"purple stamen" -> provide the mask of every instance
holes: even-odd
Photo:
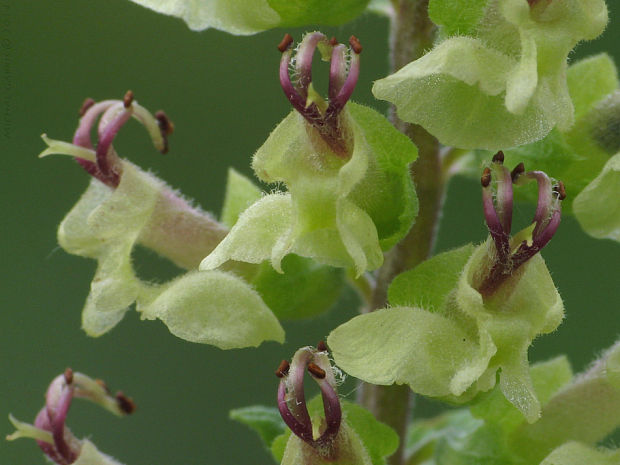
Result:
[[[113,105],[118,102],[114,100],[106,100],[90,106],[80,120],[79,125],[73,137],[73,144],[90,149],[94,149],[91,140],[91,130],[97,118],[106,111]]]
[[[359,78],[360,64],[359,55],[362,49],[358,39],[352,36],[350,40],[351,50],[351,61],[347,64],[347,56],[346,47],[337,43],[334,39],[328,41],[323,34],[315,32],[305,36],[297,51],[295,62],[295,73],[298,81],[293,85],[289,70],[292,58],[292,37],[287,34],[277,47],[282,53],[279,71],[279,79],[285,95],[295,109],[313,126],[335,154],[343,158],[348,158],[350,154],[347,146],[346,129],[338,117],[352,94]],[[332,47],[328,93],[329,101],[326,107],[309,99],[309,87],[312,81],[312,61],[315,50],[322,41]]]
[[[281,379],[278,389],[278,397],[277,402],[279,411],[284,421],[294,434],[301,438],[303,440],[310,443],[313,441],[312,426],[310,421],[303,423],[297,420],[297,419],[289,409],[287,399],[286,381]],[[305,404],[303,406],[305,410]]]
[[[338,44],[333,47],[332,52],[330,66],[329,82],[328,95],[330,100],[335,98],[340,92],[345,81],[345,77],[347,69],[346,52],[346,47],[342,44]]]
[[[360,65],[360,61],[359,54],[354,52],[351,57],[351,61],[348,74],[345,81],[337,95],[332,99],[330,101],[328,108],[326,112],[327,116],[335,115],[341,111],[353,93],[359,77]]]
[[[321,446],[321,454],[329,456],[334,453],[333,449],[323,447],[331,444],[338,433],[342,419],[342,412],[338,396],[335,389],[335,380],[326,353],[310,348],[303,348],[296,353],[292,363],[285,371],[280,368],[275,372],[281,379],[278,389],[278,407],[284,421],[294,434],[313,447]],[[303,380],[306,370],[311,374],[321,389],[326,428],[316,440],[314,439],[312,424],[308,413],[303,390]]]
[[[552,190],[551,181],[547,175],[541,171],[529,171],[522,178],[537,180],[538,188],[538,198],[537,207],[532,222],[537,224],[536,225],[532,235],[536,237],[541,229],[543,228],[550,219],[552,212]]]
[[[484,213],[491,237],[494,242],[497,253],[497,258],[492,259],[487,276],[482,280],[477,290],[485,297],[491,295],[514,271],[540,251],[551,239],[559,227],[561,216],[561,202],[566,196],[563,184],[560,182],[554,187],[550,178],[543,171],[533,171],[524,173],[523,165],[519,164],[511,173],[502,165],[503,159],[503,153],[499,152],[494,157],[493,168],[485,168],[481,178]],[[538,202],[532,222],[534,226],[531,241],[524,240],[517,246],[515,251],[511,253],[510,232],[512,220],[513,198],[512,183],[520,185],[532,180],[536,180],[538,187]],[[494,204],[491,186],[491,175],[492,171],[499,179],[497,185],[497,200]]]
[[[53,435],[55,447],[61,456],[71,463],[76,459],[79,452],[72,450],[65,437],[65,422],[71,403],[73,396],[73,386],[63,386],[58,402],[55,406],[48,406],[47,414],[51,422],[51,431]]]
[[[509,229],[506,233],[502,225],[493,201],[493,195],[491,185],[488,185],[482,189],[483,209],[487,226],[490,234],[494,242],[501,262],[505,262],[509,255],[510,250],[509,239]]]
[[[314,32],[306,35],[300,44],[295,59],[296,63],[295,68],[298,79],[296,87],[301,96],[305,99],[308,95],[308,87],[312,80],[312,64],[314,53],[319,43],[319,42],[328,40],[321,32]]]
[[[105,125],[100,137],[96,150],[97,164],[102,174],[107,177],[116,178],[120,175],[113,169],[118,162],[118,158],[113,150],[111,146],[114,139],[122,127],[132,116],[132,112],[131,107],[120,112],[112,121]]]

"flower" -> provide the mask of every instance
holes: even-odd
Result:
[[[607,22],[607,9],[603,0],[490,0],[479,17],[475,14],[466,35],[456,35],[439,42],[429,53],[393,74],[376,82],[372,91],[377,98],[389,101],[396,106],[399,117],[408,122],[420,124],[444,144],[458,147],[494,150],[533,142],[545,136],[556,126],[565,131],[574,123],[574,112],[566,82],[567,55],[579,41],[593,39],[602,33]],[[460,15],[448,14],[443,20],[461,21]],[[447,24],[448,30],[459,30],[459,25]],[[437,0],[434,5],[445,3]]]
[[[97,103],[87,99],[72,144],[44,138],[50,147],[41,154],[64,153],[72,155],[93,177],[87,190],[61,223],[58,232],[59,243],[67,252],[97,260],[98,265],[82,315],[82,326],[89,335],[98,336],[108,331],[120,321],[134,301],[143,318],[162,320],[173,334],[189,341],[212,344],[224,349],[258,345],[265,340],[283,341],[284,332],[278,321],[255,290],[237,274],[221,271],[200,272],[196,268],[201,257],[213,249],[226,234],[228,230],[208,214],[195,207],[159,179],[118,156],[112,143],[119,130],[133,116],[143,124],[160,150],[167,150],[166,135],[172,131],[172,125],[161,111],[154,116],[135,102],[132,93],[128,92],[122,101],[108,100]],[[167,283],[156,285],[141,281],[134,272],[131,255],[136,243],[147,247],[190,271]],[[98,116],[101,116],[98,129],[99,140],[94,150],[90,138],[90,132]]]
[[[361,46],[356,38],[352,37],[349,48],[316,32],[306,35],[298,48],[293,67],[296,80],[292,82],[289,71],[292,61],[292,38],[287,35],[281,43],[280,81],[285,94],[295,110],[281,122],[254,156],[252,166],[257,176],[265,182],[283,184],[289,192],[266,195],[251,206],[242,214],[230,233],[201,264],[201,269],[213,269],[230,260],[258,263],[269,258],[274,268],[281,272],[281,261],[288,254],[297,254],[327,265],[352,269],[356,275],[378,268],[383,260],[382,251],[390,248],[408,232],[417,212],[417,202],[407,166],[416,158],[416,150],[407,137],[395,130],[387,120],[376,112],[348,101],[354,89],[359,74]],[[330,60],[329,97],[326,102],[312,86],[312,58],[317,48],[326,60]]]
[[[503,165],[501,152],[495,156],[491,165],[485,169],[482,178],[484,211],[491,238],[476,248],[470,245],[441,254],[396,277],[387,292],[391,307],[356,317],[332,331],[328,339],[336,363],[348,373],[370,383],[379,384],[408,384],[415,392],[453,402],[470,401],[477,393],[490,390],[498,381],[504,396],[519,409],[529,422],[536,421],[540,415],[540,406],[529,375],[527,351],[535,337],[553,331],[563,319],[563,304],[543,260],[538,253],[549,241],[557,229],[560,218],[560,202],[564,195],[562,184],[553,181],[540,171],[526,172],[521,164],[512,172]],[[513,184],[520,185],[533,181],[538,184],[539,200],[532,224],[511,238]]]
[[[51,461],[59,465],[75,464],[80,465],[118,465],[117,461],[102,453],[87,439],[80,440],[75,437],[65,424],[69,408],[74,398],[82,398],[90,400],[118,416],[130,414],[136,409],[132,400],[121,392],[112,395],[102,381],[94,380],[83,374],[67,369],[63,374],[56,377],[49,386],[46,395],[46,403],[35,419],[34,425],[21,422],[10,416],[10,420],[16,428],[15,432],[7,437],[8,441],[23,437],[32,438],[36,440],[40,448]]]

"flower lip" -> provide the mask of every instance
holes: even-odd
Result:
[[[491,166],[484,169],[481,178],[484,215],[496,252],[487,274],[479,285],[478,290],[485,297],[490,296],[512,273],[536,254],[550,241],[559,226],[561,215],[561,201],[567,197],[563,182],[551,180],[543,171],[532,171],[526,172],[523,163],[519,163],[511,172],[503,165],[504,157],[501,151],[494,155]],[[531,181],[536,181],[538,186],[538,202],[532,222],[533,228],[530,234],[518,234],[520,241],[510,236],[512,223],[513,195],[513,185],[522,185]]]
[[[306,347],[298,350],[290,365],[286,360],[282,361],[275,374],[281,379],[278,389],[278,408],[283,419],[292,432],[312,447],[326,459],[335,459],[337,452],[334,446],[334,442],[339,431],[342,419],[342,412],[335,385],[335,381],[326,350],[326,346],[319,343],[319,348]],[[310,373],[313,379],[319,384],[323,401],[323,407],[325,418],[325,425],[319,436],[315,439],[311,420],[307,408],[303,386],[303,381],[306,370]]]
[[[306,35],[298,47],[293,61],[292,54],[293,37],[287,33],[277,47],[282,54],[279,72],[280,83],[287,98],[293,106],[315,129],[336,155],[345,158],[349,157],[346,137],[342,122],[339,116],[354,90],[359,76],[360,65],[359,56],[363,50],[360,42],[354,35],[349,39],[350,49],[333,38],[329,40],[321,32],[314,32]],[[328,102],[323,100],[312,87],[312,58],[318,47],[324,55],[329,54],[330,66],[328,92]],[[290,69],[294,60],[293,73],[296,78],[295,84],[291,79]]]

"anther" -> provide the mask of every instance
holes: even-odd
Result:
[[[66,368],[64,372],[64,379],[66,384],[69,385],[73,383],[73,370],[70,368]]]
[[[290,369],[290,365],[288,361],[283,359],[275,372],[275,374],[278,378],[282,378],[288,375],[289,369]]]
[[[324,352],[328,351],[328,348],[325,342],[323,341],[319,341],[317,345],[317,350],[320,352]]]
[[[134,401],[130,398],[126,396],[120,391],[115,395],[115,397],[118,405],[121,411],[126,414],[130,414],[134,412],[136,408]]]
[[[316,364],[312,362],[308,364],[307,368],[310,373],[314,376],[319,379],[324,379],[326,376],[326,372],[317,365]]]
[[[499,150],[494,156],[493,155],[492,162],[496,163],[503,164],[504,160],[504,155],[503,151]]]
[[[490,168],[486,167],[488,168],[484,168],[483,173],[481,177],[481,183],[482,187],[486,187],[485,188],[489,186],[491,181],[491,172]]]
[[[361,53],[363,49],[361,44],[359,40],[356,36],[352,35],[349,40],[349,43],[351,47],[356,54],[361,54]]]
[[[129,90],[125,93],[125,94],[123,98],[123,104],[125,108],[129,108],[132,104],[134,99],[134,96],[133,91]]]
[[[293,42],[293,37],[288,33],[286,33],[281,41],[277,46],[278,50],[282,53],[286,51]]]
[[[567,194],[566,193],[565,187],[562,181],[558,181],[558,182],[557,186],[554,186],[554,190],[558,195],[558,199],[562,201],[563,200],[565,199]]]
[[[95,103],[95,100],[91,98],[86,98],[83,102],[79,110],[79,117],[84,116],[88,109],[92,107]]]
[[[332,46],[334,46],[338,45],[339,42],[338,41],[335,37],[333,37],[329,40],[329,44]]]
[[[155,113],[155,118],[157,119],[159,127],[163,134],[169,135],[174,132],[174,125],[172,121],[168,118],[164,111],[160,110]]]
[[[513,183],[516,182],[517,178],[522,174],[525,172],[524,164],[521,162],[512,170],[511,174],[511,178]]]

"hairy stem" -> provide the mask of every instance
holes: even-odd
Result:
[[[420,155],[411,168],[411,174],[416,186],[420,209],[415,224],[408,234],[386,257],[384,264],[378,272],[376,285],[372,297],[372,309],[384,308],[387,302],[387,288],[395,276],[427,259],[432,252],[443,202],[445,182],[441,167],[440,147],[438,141],[421,127],[403,122],[397,117],[394,109],[391,109],[391,119],[396,128],[411,138],[418,148]],[[432,45],[436,28],[428,16],[428,0],[393,0],[394,13],[390,25],[390,48],[391,72],[395,72],[405,65],[423,55]],[[408,386],[384,386],[364,385],[361,390],[361,401],[378,419],[394,428],[400,438],[399,448],[389,460],[390,465],[401,465],[405,463],[404,450],[413,397]]]

